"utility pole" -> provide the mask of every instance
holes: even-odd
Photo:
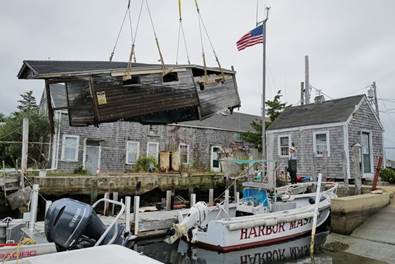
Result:
[[[378,119],[380,119],[379,114],[379,108],[378,104],[377,93],[376,82],[374,81],[372,85],[372,86],[374,93],[374,100],[375,104],[376,112]]]
[[[304,87],[304,82],[301,82],[301,89],[300,93],[301,91],[300,96],[300,104],[303,105],[304,105],[304,92],[305,94]]]
[[[309,58],[306,54],[305,59],[305,92],[305,99],[304,103],[306,104],[310,104],[310,90],[309,73]]]
[[[27,118],[23,118],[23,123],[22,142],[22,153],[21,166],[21,170],[20,187],[23,188],[25,187],[24,180],[24,178],[27,174],[28,153],[28,149],[29,131],[29,119]]]

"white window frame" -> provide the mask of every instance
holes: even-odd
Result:
[[[282,155],[281,152],[281,140],[279,139],[286,137],[288,137],[288,151],[291,146],[291,138],[290,134],[281,134],[283,135],[278,135],[278,153],[279,157],[286,158],[290,157],[289,156],[289,153],[285,154],[287,155]]]
[[[314,155],[317,157],[322,157],[325,155],[321,154],[317,154],[316,137],[316,135],[325,134],[326,136],[327,153],[327,157],[330,157],[330,135],[329,131],[315,131],[313,134],[313,147]]]
[[[149,155],[148,151],[149,147],[148,149],[149,144],[155,144],[156,146],[157,153],[157,157],[156,158],[157,162],[159,162],[159,142],[147,142],[146,156],[149,157],[148,153]]]
[[[140,152],[140,142],[138,141],[127,141],[126,146],[126,157],[125,164],[132,165],[137,163],[135,162],[129,162],[129,144],[137,144],[137,149],[136,162],[139,158]]]
[[[78,162],[79,146],[80,136],[76,135],[72,135],[64,134],[62,138],[62,147],[61,160],[65,162]],[[66,160],[64,156],[65,148],[65,144],[66,138],[76,138],[77,140],[77,146],[75,152],[75,159],[71,160]]]
[[[180,157],[180,162],[181,160],[181,146],[186,146],[187,148],[187,162],[185,163],[181,163],[184,164],[189,164],[190,160],[190,147],[189,145],[184,143],[180,143],[178,148]]]

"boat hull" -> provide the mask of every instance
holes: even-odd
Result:
[[[193,242],[199,246],[206,249],[222,252],[228,252],[277,243],[305,235],[305,234],[311,232],[313,219],[312,217],[309,217],[287,222],[277,223],[273,225],[257,225],[246,228],[242,228],[234,230],[230,230],[227,221],[222,220],[209,222],[207,232],[203,231],[194,230]],[[331,208],[327,207],[321,209],[317,221],[317,227],[321,226],[329,217]]]

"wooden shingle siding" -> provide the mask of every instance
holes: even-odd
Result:
[[[376,168],[378,157],[383,155],[383,131],[380,126],[370,108],[367,101],[365,99],[358,111],[354,114],[350,122],[349,127],[349,148],[356,143],[361,143],[361,131],[370,131],[372,134],[373,160],[373,164],[374,168]],[[353,167],[353,163],[351,157],[351,150],[350,153],[350,163],[352,169]],[[355,175],[351,169],[351,175],[352,179]]]
[[[280,157],[278,151],[278,137],[282,135],[290,135],[290,143],[294,143],[297,149],[298,167],[298,175],[311,176],[316,176],[319,171],[323,173],[324,177],[333,178],[343,178],[343,167],[342,169],[343,160],[342,156],[344,151],[343,144],[343,126],[336,126],[334,127],[329,127],[309,129],[284,131],[280,132],[271,132],[267,134],[267,141],[268,145],[267,147],[268,159],[277,161],[281,169],[285,171],[285,167],[288,166],[288,157]],[[314,153],[313,140],[314,132],[329,132],[330,152],[330,157],[325,156],[321,157],[316,157]]]

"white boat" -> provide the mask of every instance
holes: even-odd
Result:
[[[255,184],[248,187],[251,196],[245,197],[239,203],[235,215],[230,215],[220,216],[216,219],[211,220],[207,219],[208,210],[205,202],[200,202],[190,209],[189,214],[178,224],[174,225],[175,235],[167,241],[172,242],[182,236],[188,241],[201,247],[222,252],[226,252],[270,244],[288,240],[309,233],[312,229],[316,192],[297,194],[287,193],[283,190],[280,194],[269,197],[265,191]],[[317,227],[321,226],[328,218],[330,214],[330,200],[336,196],[337,183],[324,183],[328,188],[321,192],[318,207]],[[313,188],[316,183],[302,184],[307,187]],[[226,208],[223,204],[218,206]]]

